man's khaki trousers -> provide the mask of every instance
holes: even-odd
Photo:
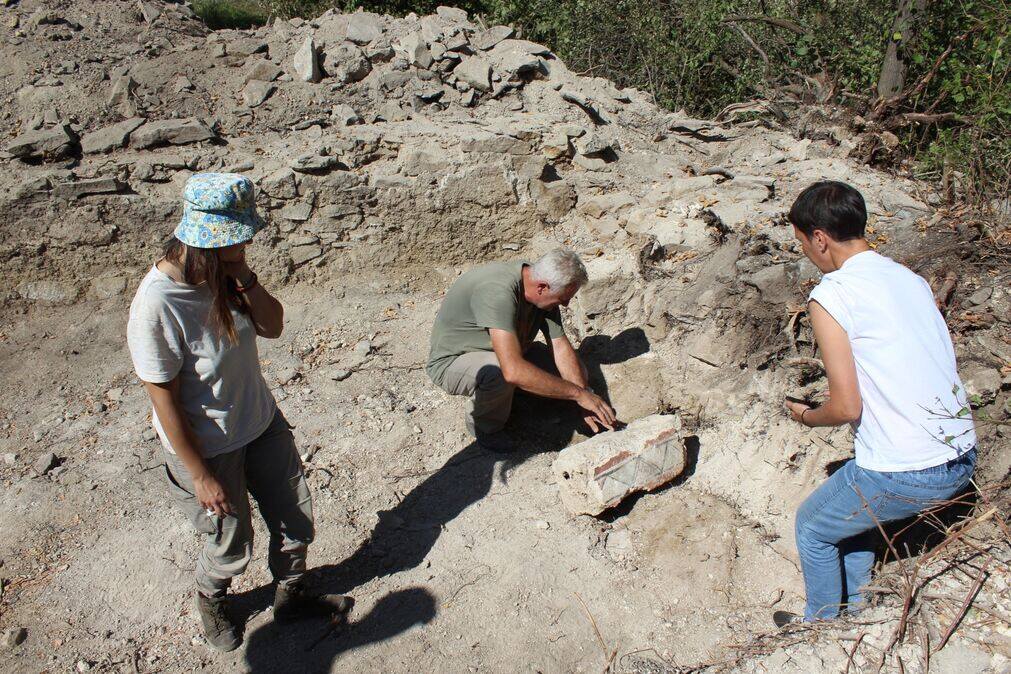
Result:
[[[451,363],[444,374],[442,389],[453,395],[465,395],[470,397],[470,406],[466,419],[467,428],[472,435],[479,433],[493,433],[502,429],[509,417],[516,388],[504,379],[498,359],[494,352],[479,351],[462,354]],[[547,345],[535,342],[525,351],[524,358],[540,368],[557,375],[551,350]]]

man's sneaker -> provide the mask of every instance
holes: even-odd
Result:
[[[479,447],[487,451],[499,453],[509,453],[515,451],[516,447],[513,441],[505,431],[500,430],[495,432],[490,433],[478,431],[476,434],[476,440]]]
[[[773,615],[773,620],[777,628],[781,628],[790,625],[800,624],[804,622],[803,616],[786,611],[775,611]]]
[[[276,589],[273,608],[274,620],[278,622],[288,622],[304,618],[319,617],[346,619],[353,607],[354,601],[353,597],[335,594],[318,593],[305,589],[300,583],[288,586],[278,585]]]
[[[197,591],[197,606],[206,639],[209,645],[219,651],[226,652],[234,650],[241,644],[242,640],[239,630],[227,614],[227,600],[225,596],[217,597],[206,597]]]

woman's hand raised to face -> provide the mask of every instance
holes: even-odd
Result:
[[[253,273],[247,263],[245,256],[245,249],[247,244],[244,243],[219,249],[218,255],[220,263],[225,274],[232,278],[240,285],[244,285],[249,282]]]

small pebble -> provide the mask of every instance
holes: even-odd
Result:
[[[5,631],[4,636],[4,642],[8,648],[13,648],[21,644],[26,640],[28,633],[26,628],[20,627],[22,628],[12,628]]]

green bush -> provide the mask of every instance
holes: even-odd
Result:
[[[264,3],[254,0],[196,0],[193,5],[194,12],[212,29],[247,29],[265,24],[269,16],[269,12]]]

